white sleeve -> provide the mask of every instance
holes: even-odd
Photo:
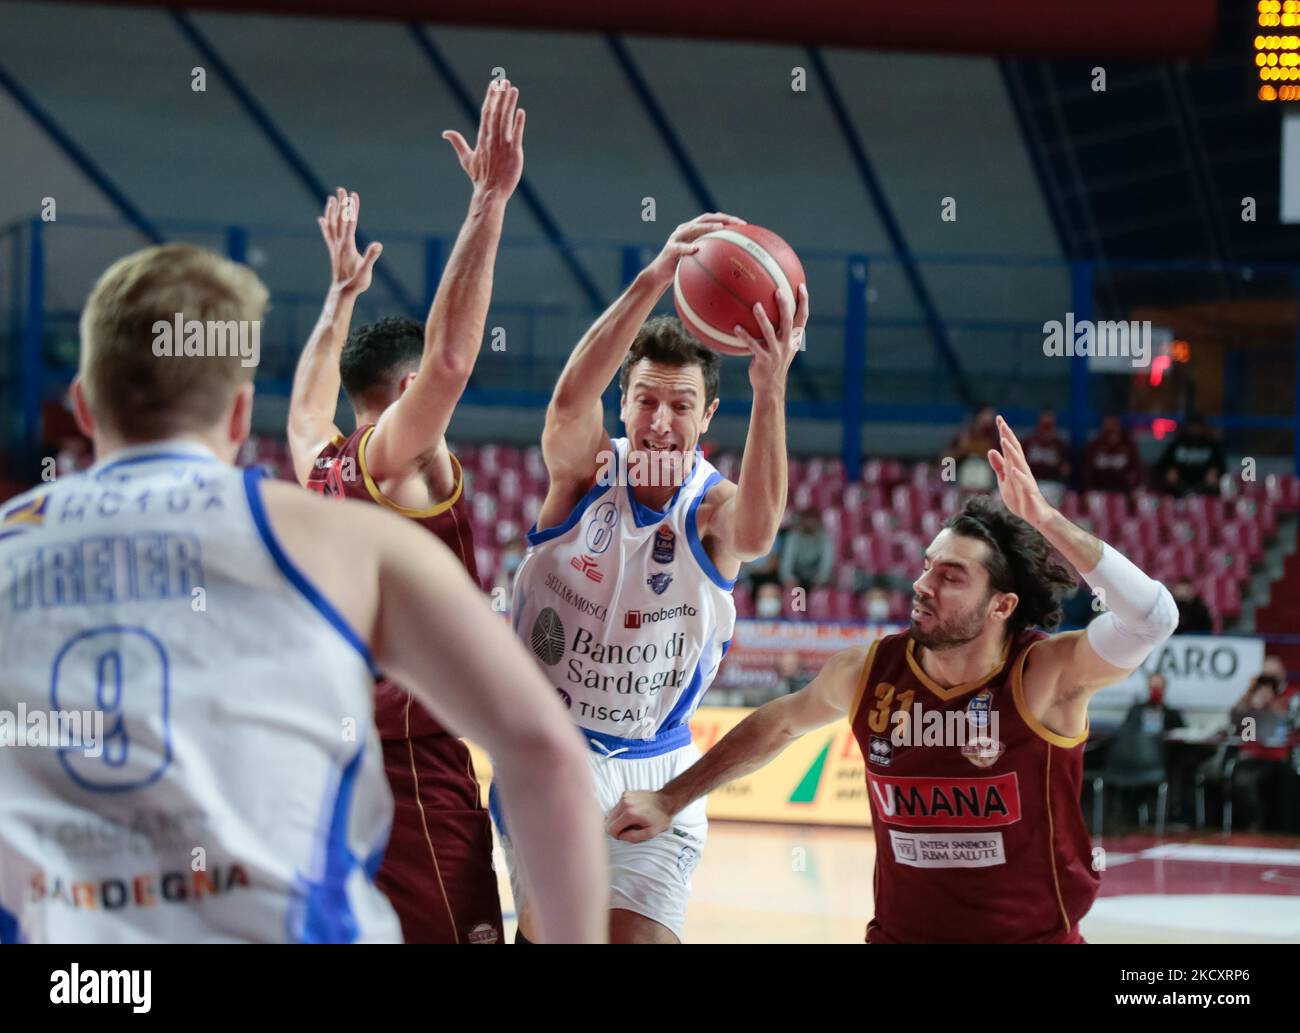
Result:
[[[1179,615],[1173,597],[1164,585],[1150,578],[1119,552],[1104,542],[1102,558],[1094,570],[1083,574],[1088,584],[1101,592],[1101,600],[1108,610],[1088,624],[1086,631],[1089,644],[1102,659],[1118,668],[1130,669],[1138,667],[1157,646],[1171,636],[1178,625]]]

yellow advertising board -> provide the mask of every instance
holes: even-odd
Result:
[[[765,767],[710,794],[707,815],[715,819],[869,827],[871,823],[867,799],[863,757],[845,720],[803,736]],[[701,707],[690,723],[695,744],[702,754],[753,711],[746,707]],[[485,798],[491,775],[490,762],[483,751],[469,744]]]

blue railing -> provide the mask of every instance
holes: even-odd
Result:
[[[1169,283],[1203,286],[1207,300],[1245,283],[1256,296],[1300,299],[1300,266],[1269,264],[1235,267],[1173,262],[1066,262],[1058,258],[912,254],[943,311],[941,331],[976,392],[1019,421],[1029,421],[1042,404],[1055,406],[1077,446],[1109,404],[1085,357],[1067,358],[1043,367],[1044,318],[1123,319],[1142,301],[1159,306]],[[893,253],[799,248],[815,294],[808,349],[792,370],[789,415],[838,424],[843,459],[851,472],[861,467],[864,423],[960,424],[969,412],[952,387],[951,365],[934,345],[931,315],[920,310]],[[9,337],[0,366],[0,381],[11,423],[6,436],[31,448],[38,443],[41,401],[70,378],[80,305],[94,278],[112,259],[141,245],[138,234],[118,218],[61,215],[53,224],[34,218],[0,230],[0,331]],[[569,350],[594,317],[591,305],[562,278],[536,280],[545,296],[521,298],[501,268],[509,259],[547,274],[550,244],[541,238],[504,238],[489,326],[503,328],[509,341],[507,362],[485,348],[466,400],[479,405],[542,406]],[[187,239],[219,250],[258,269],[272,289],[272,307],[263,325],[259,389],[286,392],[296,357],[315,320],[322,296],[326,264],[315,225],[278,226],[191,219],[155,223],[168,239]],[[357,321],[400,312],[421,320],[438,283],[451,241],[409,230],[372,231],[401,290],[392,293],[379,281],[358,305]],[[1273,412],[1249,411],[1241,396],[1249,354],[1228,349],[1217,375],[1228,388],[1223,413],[1209,421],[1229,431],[1281,431],[1290,436],[1289,454],[1300,474],[1300,325],[1272,328],[1289,336],[1296,391],[1289,406],[1275,403]],[[654,255],[656,245],[572,238],[568,242],[611,297]],[[743,363],[724,363],[722,412],[744,413],[748,391]],[[1147,413],[1143,419],[1179,417],[1177,412]]]

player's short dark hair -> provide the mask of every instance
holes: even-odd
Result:
[[[657,316],[648,320],[637,334],[621,366],[619,380],[620,390],[627,392],[632,367],[643,358],[653,362],[679,366],[700,365],[703,377],[706,409],[718,396],[721,359],[718,354],[702,345],[687,331],[675,316]]]
[[[424,347],[424,328],[418,323],[406,317],[388,317],[352,331],[340,355],[340,372],[343,389],[354,406],[380,391],[392,391],[402,377],[419,367]]]
[[[1076,576],[1055,558],[1047,540],[1024,520],[1014,515],[988,495],[977,495],[968,500],[961,511],[949,518],[944,526],[959,535],[983,541],[988,548],[983,563],[989,574],[991,590],[1003,593],[1015,593],[1019,600],[1008,623],[1008,632],[1013,637],[1029,627],[1037,626],[1049,631],[1059,626],[1063,615],[1061,600],[1076,589]]]

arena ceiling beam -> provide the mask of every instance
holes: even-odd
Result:
[[[1087,3],[1063,3],[1056,0],[949,0],[930,3],[903,3],[898,0],[804,0],[796,4],[756,4],[749,0],[659,0],[652,4],[611,4],[597,0],[495,0],[491,4],[478,0],[191,0],[185,8],[329,17],[359,17],[492,27],[733,39],[785,44],[995,55],[1077,56],[1152,61],[1198,56],[1209,49],[1216,24],[1217,0],[1091,0]],[[126,0],[142,6],[162,6],[138,0]]]

